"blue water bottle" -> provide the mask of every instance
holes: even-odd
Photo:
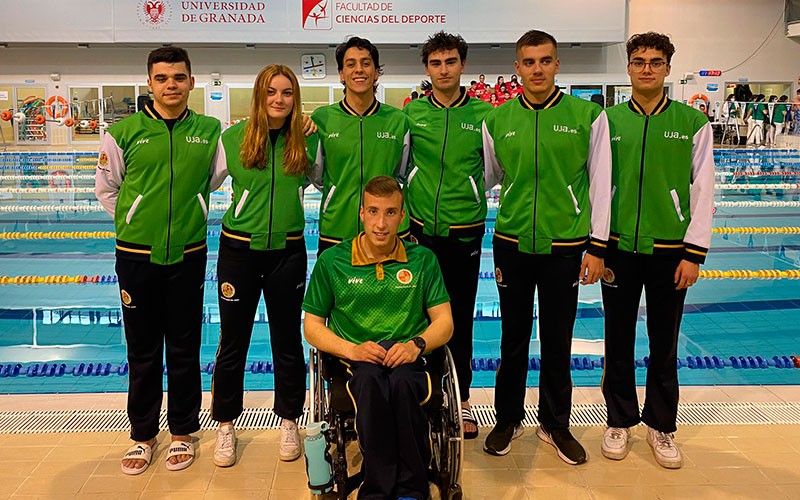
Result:
[[[306,431],[306,436],[304,439],[304,444],[307,474],[309,479],[308,485],[312,493],[318,495],[329,493],[333,490],[333,481],[331,467],[331,458],[327,450],[328,446],[325,437],[324,432],[328,430],[328,423],[324,422],[320,422],[308,423]]]

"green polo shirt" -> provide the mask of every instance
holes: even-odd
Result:
[[[342,242],[321,254],[314,268],[303,305],[303,310],[320,317],[329,318],[328,327],[337,335],[349,341],[359,344],[369,341],[393,340],[399,342],[405,342],[423,333],[429,324],[426,310],[449,301],[448,296],[437,260],[433,252],[423,246],[397,239],[395,248],[391,255],[381,261],[371,261],[365,254],[361,244],[362,232],[355,238]]]

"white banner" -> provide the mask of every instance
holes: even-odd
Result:
[[[541,0],[486,1],[482,0],[398,0],[376,1],[303,0],[223,1],[160,0],[73,0],[62,2],[35,0],[3,0],[4,26],[0,42],[15,42],[226,43],[275,44],[338,43],[351,35],[363,36],[376,43],[420,43],[429,34],[441,29],[461,34],[471,43],[513,43],[523,32],[534,28],[548,31],[561,43],[612,43],[624,41],[626,37],[626,0],[561,0],[557,2]],[[42,23],[40,15],[48,20]]]

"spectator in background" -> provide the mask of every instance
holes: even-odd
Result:
[[[800,89],[798,92],[798,97],[795,97],[792,104],[790,116],[791,116],[791,135],[800,135]]]
[[[481,90],[485,92],[489,86],[485,81],[485,75],[480,73],[479,78],[479,82],[476,83],[475,87],[476,91]]]
[[[406,98],[403,103],[403,108],[413,100],[418,99],[419,95],[417,91],[412,91],[411,95]]]
[[[789,112],[788,95],[782,95],[775,106],[772,116],[772,121],[774,129],[773,133],[775,138],[784,132],[784,123],[789,119]]]
[[[738,125],[738,121],[740,109],[738,102],[736,102],[734,93],[730,93],[726,98],[721,110],[721,117],[720,121],[727,124],[729,123]]]
[[[777,95],[770,95],[765,111],[764,116],[765,145],[769,146],[774,146],[775,142],[775,136],[774,115],[777,109]]]
[[[764,99],[764,95],[758,94],[753,97],[753,101],[747,104],[745,111],[745,116],[744,121],[748,124],[747,144],[756,147],[761,146],[763,141],[763,130],[764,112],[765,108],[763,104]]]
[[[430,95],[432,91],[432,86],[431,82],[427,80],[423,80],[420,85],[420,89],[422,92],[422,97],[426,97]]]

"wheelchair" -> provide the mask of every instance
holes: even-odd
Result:
[[[428,469],[428,480],[437,486],[442,500],[461,500],[463,495],[460,484],[463,456],[463,432],[461,416],[461,405],[457,375],[450,350],[445,345],[426,356],[432,381],[440,380],[439,384],[433,383],[433,394],[424,407],[430,427],[430,439],[432,451],[432,459]],[[326,422],[329,428],[325,433],[331,456],[335,493],[323,496],[327,498],[346,499],[362,482],[361,472],[349,475],[348,470],[346,444],[357,439],[355,428],[355,411],[345,386],[348,377],[343,365],[330,355],[311,348],[309,355],[309,386],[310,404],[309,421]]]

